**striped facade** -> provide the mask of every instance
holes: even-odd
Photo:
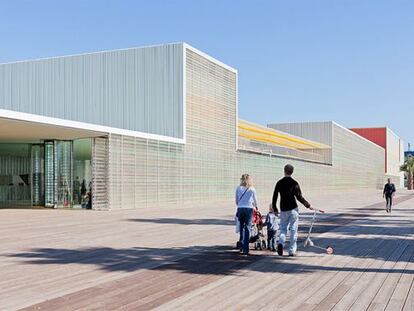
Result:
[[[0,109],[11,110],[84,123],[72,125],[81,128],[82,124],[96,124],[103,133],[92,138],[93,209],[118,209],[168,207],[169,205],[192,206],[203,203],[227,202],[232,205],[235,186],[243,172],[253,175],[262,205],[268,203],[276,180],[282,176],[284,164],[289,163],[295,165],[295,175],[306,192],[334,191],[361,188],[374,189],[383,183],[384,150],[380,147],[333,122],[290,124],[275,124],[265,127],[237,119],[238,92],[237,71],[185,44],[173,44],[163,46],[107,52],[0,66]],[[41,80],[33,78],[34,71],[43,73]],[[90,109],[95,104],[97,108],[92,112],[78,109]],[[14,94],[15,89],[23,90],[21,95]],[[55,83],[60,87],[52,92]],[[123,133],[114,128],[128,130]],[[55,100],[57,107],[50,107]]]
[[[382,149],[352,132],[332,122],[297,124],[303,128],[295,132],[285,127],[284,131],[326,146],[329,153],[324,164],[314,162],[287,154],[264,154],[241,148],[243,137],[237,124],[242,122],[237,119],[237,73],[221,66],[192,50],[187,49],[186,54],[186,145],[115,135],[109,135],[109,205],[111,209],[137,207],[167,207],[171,204],[184,206],[207,202],[232,202],[234,188],[241,174],[247,172],[254,176],[256,187],[263,204],[269,201],[276,180],[283,175],[283,166],[287,163],[292,163],[296,168],[295,176],[301,183],[307,192],[331,191],[355,189],[355,187],[375,189],[382,184],[384,177],[382,170],[384,158]]]
[[[183,48],[181,44],[168,45],[112,51],[97,53],[20,62],[0,65],[0,109],[9,110],[115,128],[179,138],[183,138]]]
[[[388,128],[386,130],[387,140],[386,157],[387,161],[386,165],[386,171],[387,177],[392,178],[393,182],[403,188],[404,182],[404,173],[400,171],[400,167],[404,162],[404,144],[400,137],[396,135],[393,131]]]

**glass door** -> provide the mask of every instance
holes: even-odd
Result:
[[[88,209],[92,208],[92,186],[91,182],[92,180],[92,168],[91,164],[92,154],[92,140],[88,138],[86,139],[73,140],[73,207],[79,207]]]
[[[72,161],[73,157],[73,141],[55,141],[54,144],[54,188],[55,202],[57,207],[72,207],[73,202],[72,198],[73,192],[73,165]]]
[[[32,170],[31,175],[31,183],[32,187],[31,188],[32,206],[44,206],[44,148],[43,144],[33,144],[31,147],[31,166]]]
[[[54,194],[54,142],[52,141],[47,141],[44,143],[45,163],[44,167],[45,171],[45,206],[48,207],[54,207],[55,205]]]
[[[44,180],[45,206],[50,207],[73,207],[73,141],[45,141],[44,146],[44,167],[45,175]]]

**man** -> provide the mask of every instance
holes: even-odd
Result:
[[[277,210],[276,204],[278,199],[278,195],[280,194],[280,235],[277,250],[278,255],[282,256],[286,240],[288,226],[290,229],[289,256],[295,256],[297,248],[297,241],[299,217],[298,205],[297,204],[296,199],[300,202],[307,208],[312,209],[310,204],[303,198],[299,184],[291,177],[295,168],[289,164],[284,167],[285,177],[278,181],[275,187],[272,202],[272,206],[275,211]]]
[[[395,185],[391,182],[391,178],[388,178],[388,182],[385,184],[383,192],[383,199],[385,196],[386,200],[386,212],[389,213],[391,212],[392,206],[392,199],[396,191]]]

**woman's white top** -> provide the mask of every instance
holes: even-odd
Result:
[[[247,188],[243,186],[238,186],[236,189],[235,198],[237,207],[240,208],[253,208],[257,207],[257,204],[256,191],[253,187]]]

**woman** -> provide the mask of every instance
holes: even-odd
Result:
[[[256,191],[253,187],[253,181],[251,176],[247,174],[243,174],[241,178],[240,186],[237,187],[235,196],[237,208],[237,212],[236,215],[240,223],[240,230],[241,250],[246,256],[249,252],[249,242],[254,208],[258,207],[257,206]]]

